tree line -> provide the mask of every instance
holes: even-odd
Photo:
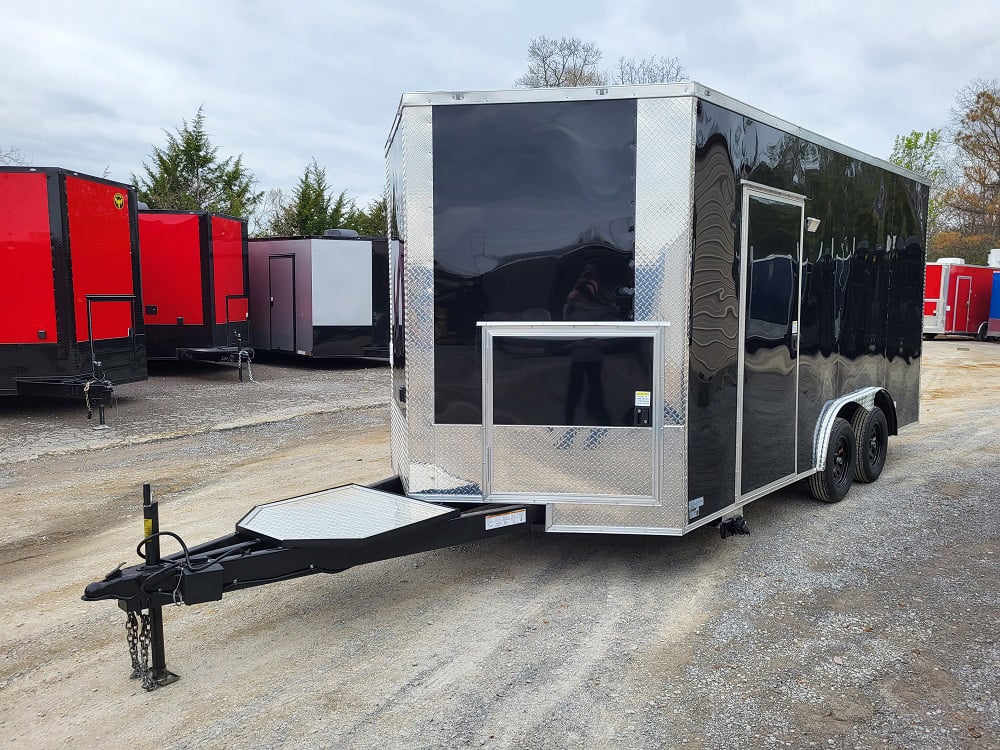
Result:
[[[149,161],[143,163],[141,173],[130,176],[140,199],[152,209],[204,210],[249,218],[254,236],[314,235],[330,228],[349,228],[369,236],[381,236],[387,232],[387,198],[383,195],[360,207],[344,190],[337,191],[329,182],[326,169],[313,158],[305,167],[295,186],[289,192],[279,187],[259,191],[257,180],[240,155],[222,158],[207,133],[204,107],[200,107],[194,118],[165,133],[165,144],[154,147]],[[527,52],[527,72],[513,83],[518,87],[572,86],[669,82],[682,79],[686,71],[676,57],[619,58],[615,66],[603,71],[599,66],[603,54],[596,44],[573,37],[549,38],[542,36],[531,41]]]
[[[290,192],[281,188],[259,189],[258,180],[240,155],[222,157],[206,129],[206,115],[202,105],[190,122],[182,119],[180,127],[164,131],[165,141],[161,146],[154,145],[149,161],[143,162],[141,172],[130,175],[139,200],[153,209],[201,210],[247,218],[253,236],[317,235],[330,228],[349,228],[368,236],[384,236],[387,231],[387,199],[384,194],[361,207],[345,190],[337,191],[329,182],[326,169],[312,157]],[[527,71],[513,83],[517,87],[584,86],[595,85],[661,83],[684,79],[685,70],[676,57],[620,58],[612,68],[601,69],[602,52],[595,43],[572,37],[550,38],[542,36],[532,40],[527,50]],[[13,146],[0,151],[0,164],[26,164],[25,156]]]
[[[958,91],[946,124],[926,131],[915,131],[896,137],[890,160],[899,165],[926,176],[931,182],[928,222],[928,258],[961,257],[973,264],[986,264],[989,249],[1000,247],[1000,81],[976,79]]]

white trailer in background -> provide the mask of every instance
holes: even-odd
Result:
[[[249,243],[250,304],[251,334],[256,349],[318,358],[333,357],[388,359],[388,268],[387,241],[383,238],[361,237],[335,230],[340,233],[326,236],[251,239]]]

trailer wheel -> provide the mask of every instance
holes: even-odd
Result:
[[[923,336],[924,340],[928,340],[927,341],[935,339],[937,336],[937,334],[931,333],[924,333]]]
[[[851,423],[842,418],[837,418],[834,423],[828,446],[824,468],[809,477],[810,490],[816,499],[828,503],[838,502],[846,496],[854,479],[857,454],[855,435]]]
[[[855,436],[856,443],[855,480],[863,482],[873,482],[878,479],[884,467],[887,456],[888,438],[888,429],[886,417],[880,408],[875,407],[870,411],[859,408],[855,414],[851,423]]]
[[[983,322],[978,330],[978,336],[979,340],[984,342],[988,340],[988,329],[987,322]]]

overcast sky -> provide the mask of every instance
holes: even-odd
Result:
[[[364,202],[382,192],[384,181],[383,145],[403,91],[506,89],[524,71],[527,44],[534,36],[578,36],[598,44],[608,67],[620,56],[678,55],[693,80],[867,153],[887,158],[896,134],[944,125],[956,91],[975,78],[1000,78],[1000,1],[976,0],[950,7],[943,3],[859,1],[682,2],[626,0],[547,3],[531,0],[486,3],[452,0],[322,2],[318,0],[84,3],[47,0],[32,3],[3,0],[0,9],[0,150],[14,145],[36,166],[57,166],[125,181],[163,140],[163,130],[178,126],[204,104],[208,129],[222,156],[241,153],[263,188],[292,186],[311,157],[326,166],[331,184]]]

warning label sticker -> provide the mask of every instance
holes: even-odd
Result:
[[[635,401],[633,405],[647,407],[651,405],[651,392],[647,391],[635,391]]]
[[[120,210],[124,207],[125,203],[125,199],[123,194],[119,192],[116,192],[113,197],[113,201],[116,208]]]
[[[526,523],[526,509],[521,509],[492,515],[485,516],[485,526],[486,530],[490,530],[514,525]]]
[[[692,520],[696,518],[700,515],[701,508],[704,504],[704,496],[689,500],[688,506],[689,514],[689,520]]]

